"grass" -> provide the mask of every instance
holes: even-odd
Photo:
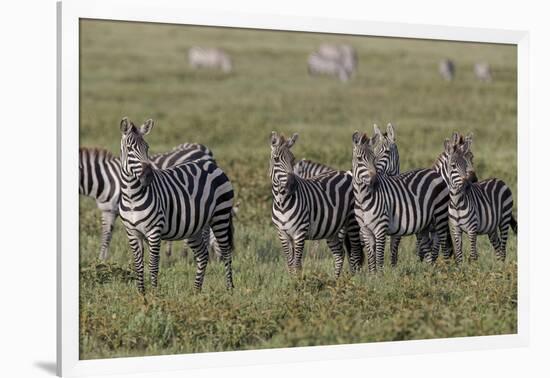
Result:
[[[517,242],[514,234],[509,241],[507,262],[498,264],[486,236],[479,239],[480,261],[459,266],[439,260],[435,268],[415,261],[413,237],[403,238],[399,265],[374,275],[364,272],[353,277],[346,274],[336,282],[332,275],[332,257],[324,244],[317,250],[306,244],[303,278],[293,280],[287,275],[275,229],[270,220],[269,139],[271,131],[300,134],[294,150],[296,157],[317,160],[342,169],[351,168],[351,134],[357,129],[372,133],[372,124],[395,123],[403,170],[430,166],[443,148],[443,140],[454,131],[473,132],[477,174],[479,178],[500,177],[517,193],[516,76],[516,50],[513,46],[247,30],[83,20],[81,24],[80,143],[84,146],[101,146],[118,154],[120,137],[119,122],[126,115],[137,123],[152,117],[157,123],[148,138],[152,153],[165,151],[182,142],[198,142],[208,145],[231,180],[241,207],[235,229],[234,275],[236,288],[232,294],[225,291],[222,264],[214,260],[209,264],[202,294],[192,292],[195,266],[190,257],[161,255],[160,287],[141,298],[135,287],[131,253],[122,225],[117,221],[108,262],[97,261],[100,241],[100,217],[93,200],[81,197],[80,213],[80,359],[399,340],[515,333],[517,329]],[[329,77],[309,78],[305,66],[307,54],[325,41],[351,43],[359,53],[359,69],[351,82],[345,85]],[[186,50],[193,45],[220,46],[232,55],[235,71],[227,75],[212,70],[194,71],[187,65]],[[493,83],[480,83],[473,78],[473,62],[487,60],[495,71]],[[441,81],[437,69],[440,58],[451,57],[458,68],[455,82]]]

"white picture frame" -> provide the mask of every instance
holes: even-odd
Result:
[[[529,237],[528,210],[529,206],[528,189],[528,74],[529,36],[527,32],[517,31],[374,22],[331,18],[315,18],[269,14],[203,10],[185,8],[176,1],[114,0],[107,2],[58,2],[58,123],[57,127],[58,201],[59,205],[57,217],[58,232],[57,281],[57,373],[63,376],[73,376],[178,370],[205,367],[223,367],[286,362],[357,358],[388,355],[461,351],[526,346],[528,342],[529,324],[528,241]],[[79,22],[80,18],[217,26],[378,36],[512,44],[517,45],[518,67],[518,221],[518,332],[514,335],[508,335],[325,346],[160,356],[87,360],[79,360],[78,253],[78,208],[79,84]]]

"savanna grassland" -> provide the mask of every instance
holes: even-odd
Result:
[[[147,138],[152,153],[166,151],[183,142],[197,142],[207,145],[232,182],[241,207],[235,225],[234,277],[236,289],[231,293],[225,291],[223,265],[214,259],[208,265],[203,292],[197,295],[191,287],[196,269],[191,257],[180,256],[184,243],[178,242],[171,257],[161,254],[160,287],[154,291],[147,285],[145,299],[138,294],[133,278],[132,257],[122,224],[117,220],[108,262],[99,263],[101,217],[92,198],[80,197],[80,359],[416,339],[515,333],[517,329],[517,238],[511,234],[506,263],[497,262],[486,236],[478,238],[480,261],[459,266],[439,259],[435,267],[418,262],[414,253],[414,236],[402,239],[399,266],[374,274],[363,273],[334,280],[332,273],[332,256],[323,242],[317,251],[306,243],[303,277],[292,280],[287,273],[279,243],[270,218],[271,196],[268,172],[270,131],[300,134],[294,149],[295,157],[313,159],[346,170],[351,168],[351,134],[358,129],[371,134],[373,122],[382,126],[391,121],[396,128],[402,170],[430,166],[443,148],[443,140],[454,131],[473,132],[476,170],[479,178],[498,177],[507,181],[517,199],[516,70],[516,48],[512,46],[180,26],[83,20],[81,24],[80,87],[80,145],[98,146],[119,154],[119,120],[125,115],[138,124],[151,117],[157,123]],[[355,46],[359,57],[359,70],[347,85],[329,77],[312,78],[307,75],[306,58],[322,42],[344,42]],[[187,49],[193,45],[223,47],[233,58],[234,71],[229,74],[208,70],[193,71],[187,63]],[[472,69],[474,61],[489,61],[495,80],[489,84],[476,81]],[[453,58],[458,72],[453,82],[442,81],[437,71],[440,58]]]

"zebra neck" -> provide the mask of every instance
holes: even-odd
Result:
[[[123,196],[130,199],[136,196],[141,193],[144,189],[138,176],[138,175],[130,173],[123,169],[121,169],[121,174],[122,182],[121,189]]]
[[[459,189],[455,187],[451,186],[449,191],[450,201],[450,207],[457,209],[464,209],[468,207],[471,201],[468,188],[464,187]]]

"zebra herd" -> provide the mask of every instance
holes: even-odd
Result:
[[[368,270],[372,272],[383,268],[386,237],[390,237],[391,265],[397,265],[399,244],[403,236],[416,235],[416,252],[420,260],[435,262],[441,249],[446,260],[454,253],[457,262],[463,261],[462,234],[466,233],[470,243],[470,259],[475,260],[478,256],[476,242],[477,235],[488,235],[498,259],[505,260],[509,226],[517,233],[517,223],[512,214],[513,200],[511,191],[501,179],[477,180],[474,168],[471,135],[465,137],[456,133],[444,142],[444,149],[432,167],[401,172],[395,129],[390,123],[384,133],[375,125],[373,137],[357,132],[352,135],[352,162],[350,171],[340,171],[327,165],[307,160],[296,161],[292,149],[298,138],[298,133],[288,138],[273,131],[271,135],[270,175],[272,195],[272,221],[276,227],[289,272],[295,274],[301,271],[305,240],[325,240],[334,257],[334,270],[336,277],[340,276],[347,255],[351,274],[360,271],[365,263],[365,249]],[[154,127],[152,119],[138,127],[125,117],[120,123],[121,136],[120,159],[103,149],[80,148],[80,174],[79,193],[94,198],[102,214],[102,237],[100,258],[106,260],[115,219],[119,214],[125,228],[134,259],[138,290],[144,293],[144,242],[148,245],[150,254],[149,265],[152,286],[157,287],[161,241],[185,240],[193,251],[197,266],[194,289],[201,290],[209,257],[209,248],[216,250],[224,264],[227,289],[233,288],[232,255],[234,246],[233,225],[235,210],[233,187],[228,177],[217,165],[212,153],[205,145],[185,142],[167,153],[150,155],[144,138]]]
[[[441,249],[445,258],[449,260],[454,250],[456,262],[463,262],[462,233],[466,233],[470,242],[470,259],[478,259],[476,244],[477,235],[488,235],[498,259],[505,260],[509,226],[517,233],[517,223],[512,214],[513,198],[510,190],[502,180],[490,179],[478,182],[473,166],[472,135],[464,137],[456,133],[444,142],[444,149],[432,167],[399,173],[399,155],[393,126],[389,124],[384,134],[375,124],[373,138],[358,132],[353,133],[352,170],[347,172],[339,171],[321,163],[303,160],[296,163],[291,148],[297,140],[297,133],[288,139],[273,131],[271,139],[270,173],[273,198],[272,217],[285,253],[289,272],[300,271],[304,240],[325,239],[334,256],[335,274],[340,276],[344,252],[349,256],[350,271],[354,273],[360,269],[364,259],[363,251],[366,247],[368,271],[375,271],[383,267],[386,236],[390,237],[391,265],[397,265],[399,244],[402,236],[415,234],[417,238],[417,252],[419,259],[435,262]]]
[[[328,76],[332,76],[343,82],[349,81],[357,69],[358,63],[358,57],[357,52],[351,45],[345,44],[334,44],[322,43],[317,50],[311,53],[307,59],[307,71],[310,76],[324,75]],[[225,73],[230,73],[234,69],[230,55],[224,49],[217,48],[193,46],[188,51],[188,61],[190,66],[195,69],[200,68],[209,68],[218,69]],[[473,71],[474,75],[479,81],[488,82],[492,81],[492,71],[488,62],[476,62],[473,67]],[[439,72],[443,79],[450,82],[454,79],[456,70],[455,63],[446,57],[439,62]]]

